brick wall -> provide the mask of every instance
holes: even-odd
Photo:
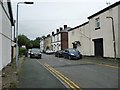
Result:
[[[61,35],[61,49],[65,49],[68,48],[68,32],[62,32]]]

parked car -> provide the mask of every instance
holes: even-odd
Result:
[[[42,55],[39,48],[32,48],[30,54],[30,58],[40,58],[40,60]]]
[[[31,49],[28,49],[28,53],[30,56]]]
[[[59,50],[55,52],[55,57],[63,57],[63,54],[64,50]]]
[[[47,49],[45,53],[48,54],[54,54],[54,51],[49,49],[48,50]]]
[[[76,49],[72,48],[68,48],[70,49],[65,49],[65,52],[63,53],[63,57],[69,59],[69,60],[74,59],[81,59],[82,58],[82,54]]]

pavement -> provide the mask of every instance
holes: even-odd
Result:
[[[92,62],[100,64],[104,64],[113,66],[117,66],[120,67],[120,59],[116,59],[116,61],[114,58],[110,58],[96,57],[89,57],[85,56],[85,58],[84,56],[82,60],[85,61]]]
[[[67,90],[67,88],[56,78],[48,71],[40,64],[38,63],[36,59],[32,59],[26,58],[26,59],[23,66],[20,76],[19,83],[19,88],[52,88],[56,89],[59,88]]]

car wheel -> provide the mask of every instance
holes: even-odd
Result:
[[[80,55],[80,59],[82,59],[82,55]]]
[[[32,58],[32,56],[29,57]]]
[[[68,56],[68,59],[71,60],[71,56]]]
[[[62,56],[64,57],[65,60],[66,58],[66,56]]]

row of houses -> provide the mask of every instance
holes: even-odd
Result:
[[[77,48],[83,55],[88,56],[98,56],[114,58],[114,57],[119,58],[120,58],[120,1],[117,2],[107,7],[92,15],[88,17],[88,21],[80,25],[73,28],[67,27],[67,25],[64,25],[63,29],[61,26],[59,29],[56,29],[56,32],[52,32],[51,36],[50,34],[43,38],[40,42],[40,46],[41,50],[51,49],[54,51],[60,50],[68,48]]]
[[[12,32],[14,31],[13,29],[15,25],[14,24],[13,16],[12,11],[11,4],[10,0],[0,0],[0,71],[7,65],[11,62],[13,57],[13,53],[12,53],[14,49],[13,42],[14,44],[14,40],[12,38]]]
[[[64,25],[63,28],[61,27],[58,29],[56,29],[56,33],[54,32],[53,31],[51,35],[49,34],[45,37],[43,37],[40,41],[40,47],[41,51],[47,51],[45,50],[50,49],[54,51],[55,52],[58,50],[60,50],[68,48],[68,30],[72,29],[69,27],[66,26],[68,25]]]

